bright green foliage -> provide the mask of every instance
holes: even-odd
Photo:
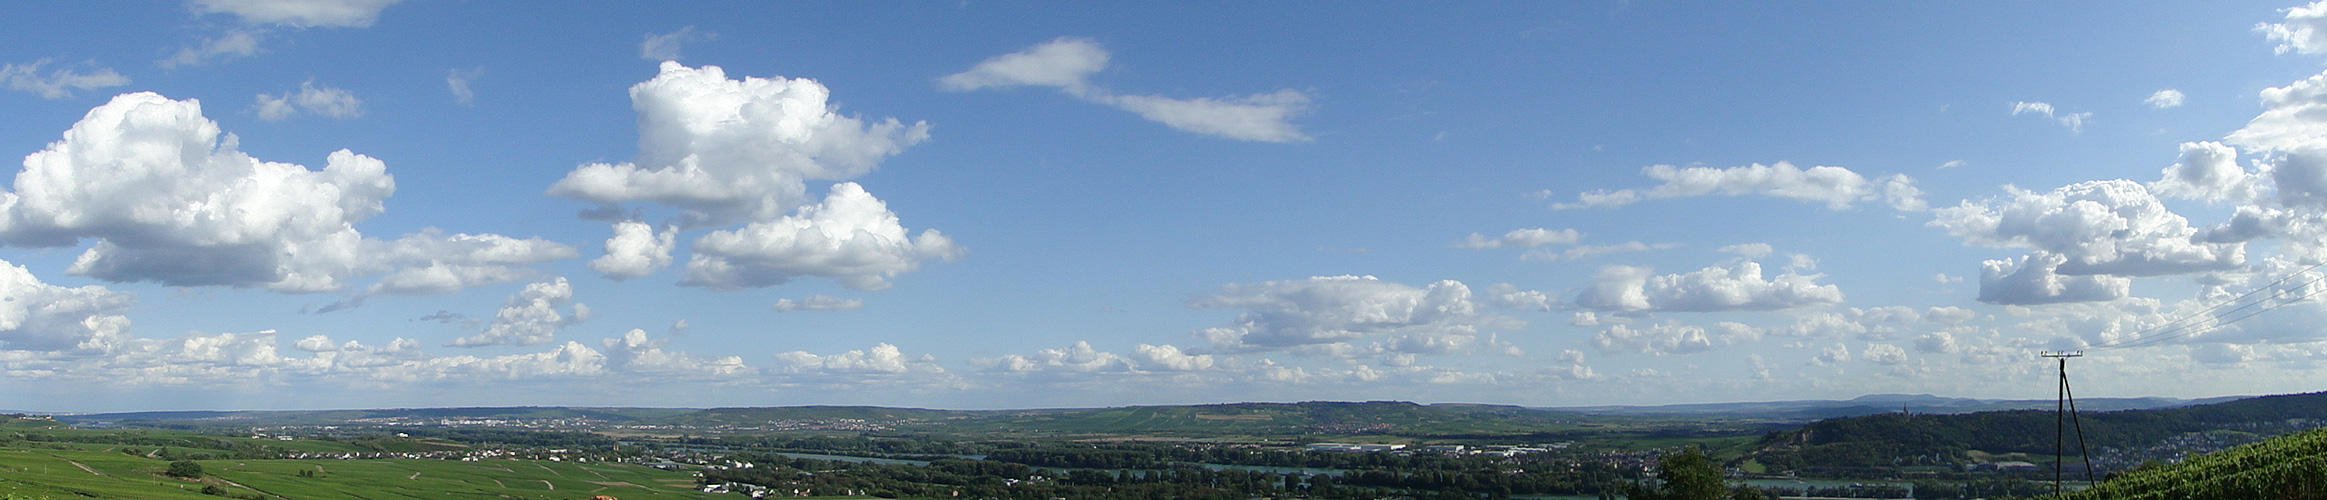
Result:
[[[1633,500],[1720,500],[1731,497],[1732,492],[1726,483],[1721,467],[1700,450],[1691,449],[1683,453],[1665,456],[1660,461],[1660,469],[1656,475],[1662,483],[1661,487],[1653,490],[1636,487],[1626,495]],[[1758,491],[1742,488],[1735,493],[1741,498],[1749,494],[1758,496]]]
[[[2139,500],[2145,499],[2232,500],[2262,499],[2283,500],[2327,500],[2327,428],[2299,433],[2196,457],[2175,465],[2134,470],[2100,483],[2089,489],[2054,497],[2060,500]]]

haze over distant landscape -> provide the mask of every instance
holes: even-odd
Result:
[[[1551,407],[1816,400],[1899,393],[2004,400],[2050,399],[2055,367],[2039,350],[2085,350],[2071,365],[2079,397],[2190,399],[2319,391],[2327,370],[2327,170],[2327,3],[1694,5],[1658,2],[1133,4],[547,4],[379,0],[11,4],[0,18],[0,153],[24,158],[0,193],[0,408],[41,412],[495,406],[743,407],[835,404],[974,409],[1329,400],[1468,402]]]

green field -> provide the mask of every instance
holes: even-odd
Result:
[[[710,497],[693,489],[693,474],[628,464],[506,460],[469,462],[438,460],[198,460],[209,476],[197,481],[164,476],[168,461],[67,444],[66,450],[41,448],[0,448],[0,500],[127,499],[225,499],[199,492],[205,485],[218,485],[234,496],[279,499],[568,499],[605,495],[625,499],[670,499]]]

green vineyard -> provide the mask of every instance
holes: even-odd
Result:
[[[2174,465],[2131,471],[2100,483],[2089,489],[2052,497],[2061,500],[2327,500],[2327,427],[2303,432],[2195,457]]]

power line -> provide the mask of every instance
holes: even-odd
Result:
[[[2310,297],[2327,290],[2312,286],[2327,281],[2327,276],[2312,279],[2292,288],[2309,290],[2291,299],[2284,298],[2288,288],[2281,288],[2285,283],[2327,265],[2326,261],[2288,274],[2272,282],[2206,308],[2137,332],[2123,339],[2089,346],[2089,350],[2111,350],[2152,345],[2168,340],[2200,334]],[[2226,320],[2225,316],[2267,303],[2271,306]],[[2274,292],[2263,300],[2245,301],[2249,298],[2266,291]],[[2241,302],[2246,303],[2226,310],[2222,308]],[[2197,322],[2201,319],[2214,319],[2212,323]]]

